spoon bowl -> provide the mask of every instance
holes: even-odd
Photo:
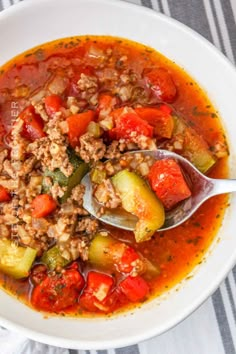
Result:
[[[191,197],[181,202],[174,208],[165,212],[165,223],[158,231],[163,231],[171,229],[180,225],[192,216],[195,211],[208,199],[216,195],[232,192],[236,192],[236,180],[232,179],[212,179],[202,174],[196,167],[183,157],[173,152],[159,149],[154,151],[150,150],[145,150],[128,152],[124,154],[134,154],[138,152],[146,156],[152,156],[155,160],[168,159],[174,159],[180,166],[191,191]],[[93,197],[93,190],[89,172],[88,172],[84,177],[81,183],[85,186],[86,190],[84,196],[84,208],[91,214],[103,222],[122,229],[133,231],[137,221],[137,217],[127,212],[120,208],[106,211],[103,215],[99,216],[99,210],[101,206]]]

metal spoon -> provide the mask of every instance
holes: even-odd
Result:
[[[177,154],[166,150],[157,150],[155,151],[147,150],[129,152],[125,154],[141,153],[146,156],[148,155],[152,157],[156,160],[165,159],[175,159],[181,167],[182,170],[189,184],[192,193],[190,197],[177,205],[174,209],[166,212],[164,225],[157,231],[162,231],[171,229],[181,224],[191,217],[193,214],[205,201],[213,196],[236,191],[236,179],[216,179],[208,178],[197,170],[188,160]],[[120,209],[118,210],[113,209],[108,211],[98,218],[98,212],[101,206],[93,197],[92,192],[92,186],[89,174],[86,174],[81,183],[85,185],[86,189],[84,197],[84,208],[91,214],[103,222],[122,229],[129,230],[134,230],[137,221],[137,217]]]

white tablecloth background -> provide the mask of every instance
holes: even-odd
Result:
[[[30,340],[16,333],[12,332],[0,327],[0,354],[104,354],[236,354],[236,265],[226,279],[212,296],[197,310],[190,316],[176,327],[161,335],[152,339],[126,348],[92,351],[79,351],[53,347]],[[152,8],[156,11],[162,12],[186,24],[196,30],[213,43],[235,64],[236,60],[236,0],[129,0],[130,2]],[[21,0],[0,0],[0,11],[19,2]]]

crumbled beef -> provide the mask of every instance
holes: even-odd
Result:
[[[91,161],[94,162],[98,161],[103,158],[106,151],[106,146],[103,142],[103,140],[98,138],[94,138],[90,133],[86,133],[80,137],[80,147],[78,148],[77,146],[76,151],[77,152],[78,152],[83,160],[87,163]]]
[[[104,206],[108,208],[117,208],[120,204],[121,206],[121,200],[117,193],[116,192],[112,183],[110,179],[107,179],[102,182],[102,183],[95,187],[94,196],[97,200],[100,203]]]
[[[98,220],[91,217],[83,217],[78,223],[76,228],[76,232],[82,233],[93,234],[97,232],[99,227],[99,223]]]

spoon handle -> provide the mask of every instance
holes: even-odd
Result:
[[[236,179],[211,179],[211,180],[213,184],[213,188],[210,193],[210,196],[212,196],[220,194],[228,193],[232,192],[236,192]]]

